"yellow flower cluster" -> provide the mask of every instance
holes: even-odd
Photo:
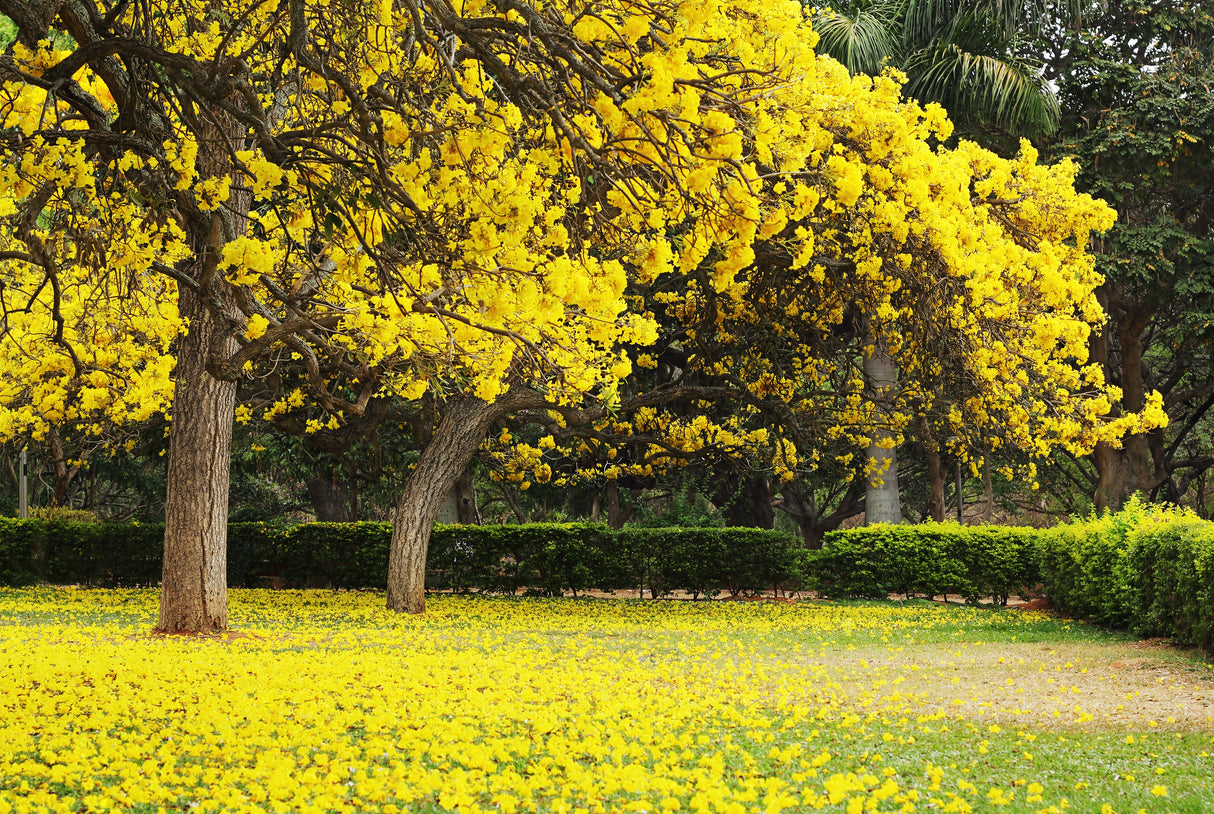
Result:
[[[1038,614],[929,606],[525,600],[435,597],[425,617],[404,617],[382,610],[382,596],[360,593],[232,591],[231,616],[239,634],[214,639],[152,638],[155,592],[41,589],[0,591],[0,813],[58,811],[389,812],[824,811],[845,812],[1096,811],[1105,800],[1124,813],[1165,795],[1172,801],[1208,799],[1212,719],[1193,716],[1183,724],[1140,720],[1127,731],[1114,712],[1098,721],[1070,711],[1090,702],[1090,668],[1123,685],[1116,668],[1066,662],[1044,642],[1067,633]],[[1182,700],[1189,689],[1174,678],[1150,689],[1162,701]],[[1100,741],[1118,777],[1104,778],[1087,753]],[[1051,700],[1040,713],[1029,711],[1034,695]],[[1036,677],[1027,694],[1020,678]]]

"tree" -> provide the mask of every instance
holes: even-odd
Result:
[[[1095,506],[1117,508],[1133,493],[1181,501],[1191,478],[1214,461],[1201,429],[1214,399],[1214,369],[1210,352],[1214,281],[1210,273],[1214,244],[1214,104],[1208,91],[1214,80],[1214,18],[1202,4],[1157,3],[1150,0],[1111,0],[1089,11],[1082,26],[1055,26],[1042,34],[1049,78],[1056,83],[1067,114],[1057,135],[1045,144],[1051,156],[1076,156],[1081,164],[1080,187],[1109,202],[1119,212],[1116,224],[1095,246],[1098,268],[1106,280],[1098,292],[1110,320],[1092,339],[1092,358],[1122,390],[1116,410],[1139,411],[1153,388],[1161,392],[1172,423],[1116,444],[1101,444],[1094,452],[1091,467],[1075,470],[1078,488],[1095,497]]]
[[[963,130],[992,128],[1024,136],[1051,133],[1059,121],[1059,104],[1043,77],[1041,63],[1025,55],[1022,42],[1046,20],[1073,15],[1077,3],[1013,3],[1002,0],[851,0],[832,4],[813,18],[820,37],[819,49],[843,63],[852,74],[876,75],[890,66],[904,71],[908,78],[903,93],[923,103],[941,103]]]
[[[526,410],[583,426],[664,406],[721,392],[672,387],[627,394],[620,385],[659,330],[650,303],[675,305],[698,333],[781,305],[802,335],[827,342],[852,310],[905,370],[945,374],[933,366],[940,341],[954,341],[977,409],[1037,443],[1086,443],[1115,437],[1141,417],[1103,422],[1104,382],[1070,367],[1096,314],[1087,238],[1108,212],[1073,191],[1071,169],[1038,167],[1033,154],[1009,163],[969,145],[951,152],[931,146],[949,132],[942,110],[903,102],[896,77],[856,83],[832,60],[816,57],[798,4],[740,0],[727,6],[602,2],[576,9],[537,8],[516,0],[456,11],[444,3],[256,4],[232,16],[206,1],[117,6],[0,2],[19,30],[20,46],[1,62],[5,87],[1,254],[12,311],[37,316],[27,327],[6,328],[4,342],[59,359],[58,379],[102,381],[111,395],[138,372],[121,352],[105,363],[79,353],[96,336],[117,350],[150,348],[175,361],[161,629],[193,631],[225,627],[223,552],[232,421],[258,418],[236,404],[236,381],[293,369],[303,383],[284,389],[259,417],[270,422],[310,402],[327,412],[311,428],[337,428],[365,413],[375,398],[434,399],[434,429],[397,499],[389,567],[388,607],[421,612],[428,533],[443,499],[499,417]],[[805,355],[796,363],[806,398],[835,380],[846,385],[827,399],[849,409],[824,415],[844,436],[873,421],[853,399],[857,377],[836,355]],[[1079,411],[1080,421],[1027,413],[1024,405],[1044,379],[1057,408]],[[757,354],[736,370],[746,391],[771,361]],[[70,35],[71,43],[51,44],[52,22]],[[119,417],[114,396],[97,408]]]

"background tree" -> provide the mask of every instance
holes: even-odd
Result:
[[[1070,470],[1083,493],[1095,496],[1095,506],[1115,508],[1136,491],[1157,499],[1182,500],[1192,480],[1214,461],[1204,428],[1214,397],[1214,361],[1211,357],[1211,314],[1214,307],[1214,196],[1214,100],[1208,90],[1214,82],[1214,18],[1203,4],[1153,2],[1149,0],[1111,0],[1090,10],[1083,25],[1056,25],[1043,31],[1042,51],[1066,112],[1059,133],[1046,143],[1050,156],[1076,155],[1082,168],[1076,183],[1118,210],[1116,225],[1094,245],[1098,267],[1107,282],[1097,291],[1110,318],[1106,329],[1092,338],[1092,357],[1123,392],[1117,410],[1137,411],[1152,388],[1162,392],[1171,421],[1168,428],[1098,447],[1090,463]]]

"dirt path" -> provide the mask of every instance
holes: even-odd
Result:
[[[848,699],[894,712],[956,716],[1008,725],[1034,725],[1048,720],[1052,726],[1091,728],[1157,727],[1171,731],[1214,731],[1214,670],[1164,643],[1150,641],[1121,644],[1049,643],[954,645],[917,645],[912,648],[859,648],[825,658],[843,680],[839,683]]]

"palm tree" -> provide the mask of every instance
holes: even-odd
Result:
[[[1050,14],[1074,15],[1081,3],[1065,0],[1056,8],[1041,0],[1024,4],[992,0],[839,0],[814,12],[813,25],[820,37],[817,49],[844,64],[851,73],[875,75],[888,66],[902,70],[907,76],[904,94],[923,103],[938,102],[963,126],[986,125],[1015,135],[1032,136],[1048,134],[1058,126],[1059,108],[1055,95],[1042,76],[1041,64],[1024,56],[1021,46],[1024,33],[1031,33]]]

